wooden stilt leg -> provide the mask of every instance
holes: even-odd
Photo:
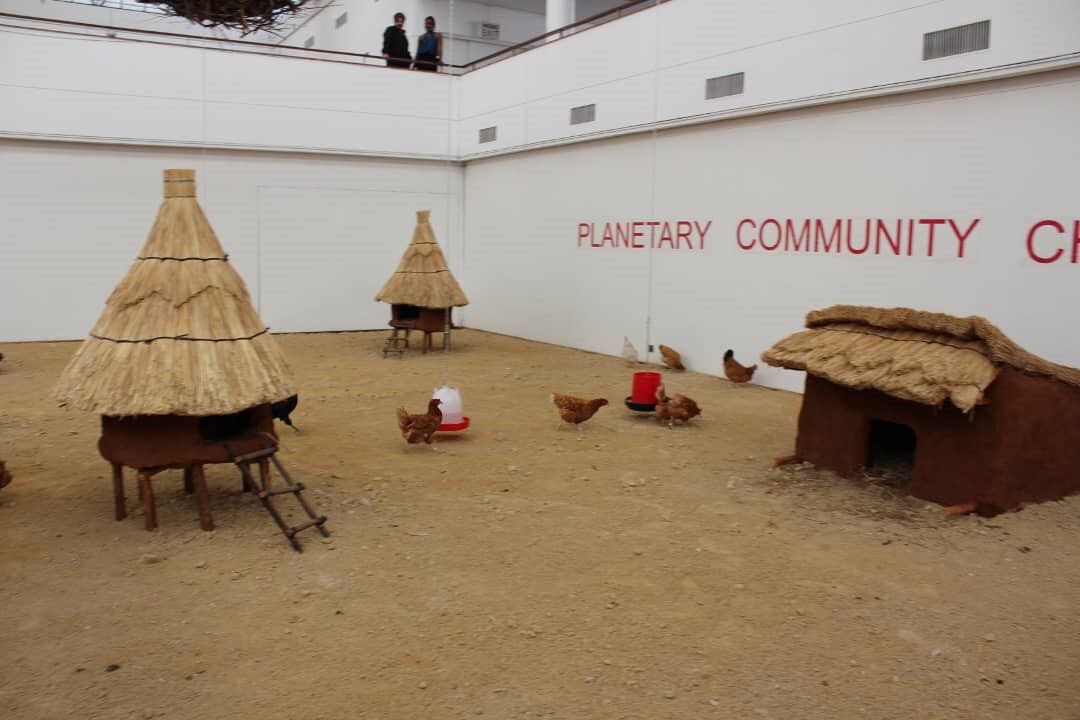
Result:
[[[127,515],[125,494],[124,493],[123,466],[119,464],[113,464],[114,513],[117,521],[125,519]]]
[[[145,527],[148,530],[153,530],[157,528],[156,511],[156,505],[152,487],[150,474],[141,470],[138,475],[138,480],[144,509]]]
[[[185,493],[191,495],[194,491],[193,480],[192,476],[193,470],[191,466],[183,468],[183,475],[184,489]]]
[[[269,490],[271,486],[271,480],[269,462],[266,458],[259,459],[260,481],[263,490]]]
[[[202,465],[196,465],[191,468],[191,477],[194,488],[200,519],[202,529],[206,531],[214,530],[214,525],[210,510],[208,492],[205,477],[204,469]]]

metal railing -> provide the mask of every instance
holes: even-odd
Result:
[[[583,19],[571,24],[548,32],[460,66],[464,72],[469,72],[543,46],[553,42],[651,8],[658,5],[670,2],[670,0],[633,0],[633,1]]]

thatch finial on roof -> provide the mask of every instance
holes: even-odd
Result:
[[[91,332],[63,372],[55,393],[59,402],[105,415],[203,415],[226,414],[289,397],[295,393],[286,361],[253,306],[245,284],[230,263],[195,197],[194,170],[166,170],[164,174],[164,199],[146,241],[136,261],[108,299],[105,308]]]
[[[406,250],[395,272],[375,297],[376,301],[436,309],[468,305],[467,297],[449,269],[444,255],[436,239],[429,221],[430,210],[417,211],[417,224],[410,244]]]

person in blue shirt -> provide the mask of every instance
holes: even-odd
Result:
[[[442,59],[442,34],[435,31],[436,21],[431,15],[425,18],[425,33],[419,36],[414,66],[415,70],[437,72]]]

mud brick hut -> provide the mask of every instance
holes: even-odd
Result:
[[[431,333],[444,332],[444,347],[449,348],[449,332],[452,325],[452,308],[468,305],[468,299],[450,270],[430,224],[430,211],[417,211],[417,222],[412,239],[394,273],[375,297],[376,301],[388,303],[392,306],[391,328],[393,334],[387,344],[387,351],[396,352],[408,346],[408,335],[413,329],[424,333],[423,352],[431,348]]]
[[[887,309],[853,306],[835,306],[808,314],[806,330],[781,340],[761,356],[767,364],[807,372],[804,399],[798,422],[796,458],[850,477],[860,470],[907,462],[910,468],[909,494],[945,505],[975,504],[992,512],[1015,508],[1023,503],[1055,499],[1080,490],[1080,370],[1057,365],[1026,352],[981,316],[962,318],[901,308]]]
[[[61,404],[101,414],[100,454],[112,464],[116,519],[126,517],[122,467],[136,468],[147,530],[157,526],[151,477],[168,468],[183,468],[185,488],[196,493],[203,529],[213,528],[202,465],[233,462],[235,456],[277,448],[270,405],[295,393],[285,358],[255,310],[243,280],[234,269],[196,199],[194,170],[165,170],[164,199],[148,237],[134,264],[109,298],[99,320],[63,372],[55,393]]]

